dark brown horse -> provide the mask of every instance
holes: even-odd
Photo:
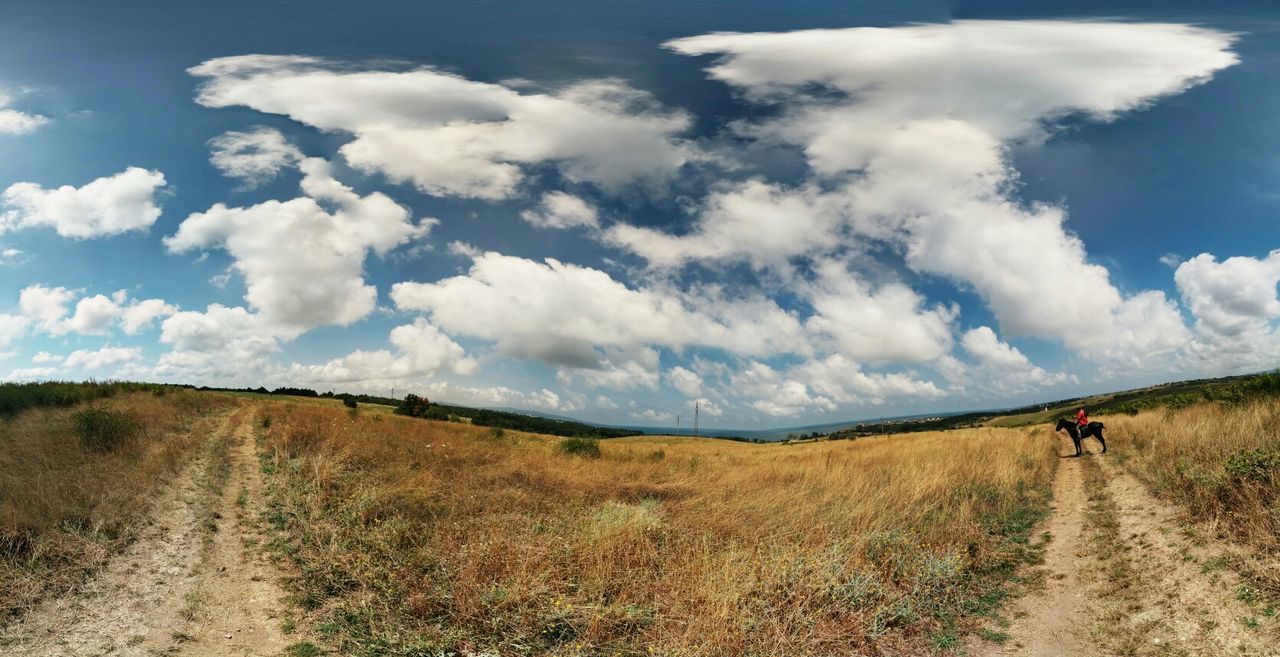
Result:
[[[1072,439],[1076,450],[1074,456],[1079,456],[1082,454],[1081,443],[1082,438],[1095,437],[1101,443],[1103,454],[1108,450],[1103,436],[1104,423],[1100,422],[1089,422],[1081,431],[1076,423],[1066,418],[1062,418],[1058,422],[1055,428],[1055,432],[1059,431],[1066,430]]]

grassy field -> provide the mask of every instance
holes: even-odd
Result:
[[[1260,592],[1280,602],[1280,572],[1275,561],[1280,552],[1280,430],[1280,399],[1271,397],[1230,404],[1199,404],[1185,408],[1147,411],[1131,417],[1119,416],[1108,418],[1109,443],[1126,467],[1147,483],[1155,494],[1182,504],[1194,518],[1212,523],[1220,534],[1247,548],[1238,557],[1237,567],[1261,588]]]
[[[557,438],[379,414],[353,414],[312,404],[274,404],[264,407],[266,460],[278,549],[289,555],[299,574],[291,586],[312,627],[344,654],[415,655],[488,650],[509,654],[594,655],[776,655],[950,652],[977,623],[976,616],[993,613],[1014,568],[1038,554],[1028,543],[1030,528],[1048,510],[1048,491],[1057,459],[1046,429],[987,429],[787,446],[651,437],[601,441],[598,459],[582,447],[570,455]]]
[[[48,592],[71,589],[130,537],[159,484],[172,474],[200,443],[200,435],[190,430],[196,421],[230,401],[199,393],[159,388],[145,392],[129,386],[108,390],[94,384],[78,390],[69,384],[43,384],[39,386],[8,386],[0,393],[16,407],[27,411],[0,417],[0,614],[12,615],[28,608]]]

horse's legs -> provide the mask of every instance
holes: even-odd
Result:
[[[1081,443],[1081,439],[1077,434],[1072,436],[1075,449],[1075,456],[1079,456],[1082,454]]]
[[[1103,434],[1103,430],[1100,428],[1096,430],[1095,435],[1098,440],[1102,446],[1102,453],[1106,453],[1107,448]]]

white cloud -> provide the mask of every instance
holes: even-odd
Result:
[[[376,288],[364,282],[362,267],[368,251],[381,255],[427,233],[433,221],[411,223],[409,211],[381,193],[360,196],[333,178],[329,162],[314,158],[301,161],[303,197],[283,202],[273,200],[244,208],[229,208],[219,203],[205,212],[191,214],[165,243],[171,252],[179,253],[199,248],[224,247],[235,260],[234,267],[244,275],[247,287],[246,301],[282,335],[293,336],[322,325],[346,325],[365,317],[376,307]],[[334,205],[331,212],[321,203]]]
[[[75,293],[62,287],[51,288],[40,285],[31,285],[19,292],[19,306],[23,316],[31,320],[42,331],[56,335],[66,333],[62,328],[63,319],[68,313],[67,304],[75,297]]]
[[[605,241],[640,255],[652,265],[660,267],[678,267],[692,261],[746,260],[758,267],[783,267],[791,257],[810,252],[823,252],[840,244],[837,234],[845,218],[843,199],[811,187],[792,189],[758,180],[749,180],[713,192],[703,206],[694,230],[688,235],[676,236],[651,228],[617,223],[605,232]]]
[[[834,351],[868,363],[905,362],[912,363],[934,360],[951,350],[951,324],[959,308],[937,305],[926,309],[924,298],[902,283],[888,283],[873,291],[869,285],[852,275],[843,264],[831,260],[817,264],[818,278],[807,293],[814,312],[804,323],[807,329],[830,342]]]
[[[476,362],[466,356],[463,348],[420,317],[412,324],[397,327],[390,332],[390,341],[397,349],[396,354],[386,350],[370,351],[359,350],[320,365],[308,365],[292,364],[287,374],[287,380],[310,384],[354,384],[369,388],[381,389],[393,384],[429,376],[444,371],[466,374],[474,372],[477,366]]]
[[[992,310],[1005,334],[1049,337],[1085,354],[1106,354],[1131,349],[1159,354],[1171,342],[1132,323],[1137,316],[1167,327],[1181,321],[1174,307],[1159,297],[1122,295],[1103,266],[1089,263],[1083,243],[1064,228],[1065,212],[1055,205],[1024,205],[1011,196],[1017,181],[1005,155],[1009,144],[1036,142],[1053,133],[1057,120],[1076,113],[1104,122],[1205,81],[1217,71],[1237,62],[1230,34],[1186,25],[1055,21],[962,21],[948,24],[751,34],[719,33],[674,40],[666,46],[686,55],[720,55],[708,72],[758,103],[777,106],[768,118],[734,124],[739,135],[764,143],[800,148],[814,178],[793,189],[752,181],[713,197],[688,235],[678,237],[636,227],[614,226],[605,235],[659,265],[679,265],[691,259],[734,259],[777,268],[796,256],[823,256],[870,242],[887,242],[917,272],[946,277],[977,292]],[[1155,335],[1156,345],[1134,345],[1134,338]]]
[[[50,379],[58,373],[58,369],[51,367],[39,367],[35,368],[25,368],[15,369],[8,373],[4,378],[4,382],[34,381],[45,380]]]
[[[418,389],[431,400],[468,406],[492,408],[507,407],[569,412],[578,408],[574,403],[563,399],[555,392],[545,388],[531,392],[523,392],[503,386],[485,387],[475,387],[461,386],[445,382],[433,382]]]
[[[961,337],[960,344],[973,361],[969,366],[955,359],[940,368],[945,376],[960,388],[972,386],[988,394],[992,391],[1002,394],[1011,394],[1053,385],[1078,382],[1075,377],[1064,372],[1050,373],[1033,363],[1018,349],[1002,341],[990,327],[981,326],[968,331]]]
[[[1238,256],[1218,262],[1212,254],[1203,253],[1181,264],[1175,272],[1175,280],[1182,296],[1196,320],[1196,326],[1201,331],[1225,337],[1234,337],[1267,325],[1280,316],[1280,301],[1277,297],[1277,285],[1280,281],[1280,250],[1275,250],[1263,259]]]
[[[604,369],[606,358],[596,347],[615,347],[629,351],[652,345],[675,347],[703,344],[749,355],[807,351],[808,347],[797,318],[764,298],[726,299],[712,289],[686,295],[664,287],[630,288],[601,271],[548,259],[544,263],[490,252],[477,255],[468,273],[433,283],[397,283],[390,293],[399,309],[429,312],[434,324],[449,332],[494,341],[500,353],[573,368]],[[520,321],[499,321],[504,317],[518,317]]]
[[[157,318],[171,316],[180,310],[161,299],[148,299],[137,301],[122,310],[121,322],[123,331],[128,334],[135,334],[150,327]]]
[[[302,152],[279,131],[273,128],[259,126],[250,131],[228,131],[208,141],[211,151],[210,162],[226,176],[242,180],[247,188],[253,188],[275,178],[285,167],[293,165],[303,159]]]
[[[114,300],[102,295],[82,298],[77,302],[73,316],[59,326],[55,334],[68,331],[91,335],[99,335],[104,334],[109,326],[122,314],[122,310]]]
[[[0,232],[42,226],[52,227],[61,237],[92,238],[148,229],[162,213],[155,199],[156,194],[165,184],[165,176],[160,172],[131,167],[121,173],[97,179],[79,188],[65,185],[56,189],[46,189],[35,183],[24,182],[10,185],[0,197]]]
[[[538,208],[525,210],[520,213],[521,218],[535,227],[557,229],[564,229],[576,227],[585,227],[594,228],[599,226],[598,214],[595,208],[579,197],[559,191],[544,193]]]
[[[31,359],[33,363],[52,363],[61,362],[64,358],[63,356],[43,351],[39,351]]]
[[[137,361],[142,359],[142,354],[140,348],[104,347],[97,350],[78,350],[71,353],[67,356],[63,364],[66,369],[75,369],[94,370],[124,363]]]
[[[1211,254],[1203,253],[1181,264],[1175,272],[1175,280],[1183,300],[1195,319],[1196,335],[1188,350],[1191,364],[1210,371],[1241,371],[1273,367],[1280,358],[1280,335],[1275,324],[1280,317],[1280,300],[1277,296],[1277,286],[1280,282],[1280,249],[1261,259],[1243,256],[1231,257],[1220,262]]]
[[[178,309],[160,299],[137,300],[130,303],[125,290],[116,291],[110,298],[102,294],[81,297],[76,304],[74,313],[68,318],[68,304],[76,298],[78,292],[61,287],[51,288],[40,285],[33,285],[21,290],[19,297],[19,305],[24,316],[33,322],[38,329],[50,335],[59,336],[71,332],[90,335],[103,335],[118,320],[124,332],[131,335],[150,326],[154,319],[176,313]]]
[[[31,320],[27,316],[23,315],[8,314],[0,313],[0,349],[4,349],[17,340],[24,336]]]
[[[497,199],[512,196],[524,179],[526,166],[553,162],[570,181],[591,182],[613,191],[634,182],[663,183],[691,157],[690,148],[675,137],[691,123],[686,114],[661,110],[649,96],[616,80],[597,80],[578,83],[551,93],[524,93],[503,85],[478,82],[430,68],[399,71],[361,69],[317,58],[297,56],[249,55],[208,60],[188,72],[204,79],[196,101],[208,107],[246,106],[264,112],[284,115],[322,130],[347,132],[355,137],[340,150],[349,163],[364,170],[380,172],[397,181],[410,181],[429,194]]]
[[[703,382],[701,377],[696,373],[681,366],[676,366],[666,373],[667,382],[674,388],[686,396],[693,398],[702,394]]]
[[[13,98],[0,91],[0,135],[23,135],[33,132],[48,122],[46,117],[23,112],[9,108]]]
[[[185,381],[223,380],[230,379],[243,381],[261,375],[269,356],[278,349],[277,339],[270,326],[265,325],[261,318],[240,307],[227,307],[212,303],[205,312],[181,311],[167,318],[161,325],[160,343],[171,346],[171,351],[161,356],[155,370],[156,375],[171,377]]]
[[[857,363],[841,354],[833,354],[821,359],[816,359],[798,365],[790,370],[788,376],[805,384],[819,399],[860,406],[870,406],[881,405],[890,399],[913,398],[924,399],[942,397],[945,393],[931,381],[916,378],[909,374],[898,372],[864,372]],[[825,401],[818,406],[826,407]]]

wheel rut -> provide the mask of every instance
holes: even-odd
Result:
[[[110,561],[78,591],[46,600],[20,620],[0,630],[0,653],[14,657],[60,657],[172,655],[262,656],[279,654],[286,642],[280,628],[281,593],[273,567],[260,556],[260,535],[255,522],[261,508],[262,482],[253,439],[252,408],[244,407],[202,421],[192,429],[209,435],[204,446],[158,494],[149,521],[133,543]]]

